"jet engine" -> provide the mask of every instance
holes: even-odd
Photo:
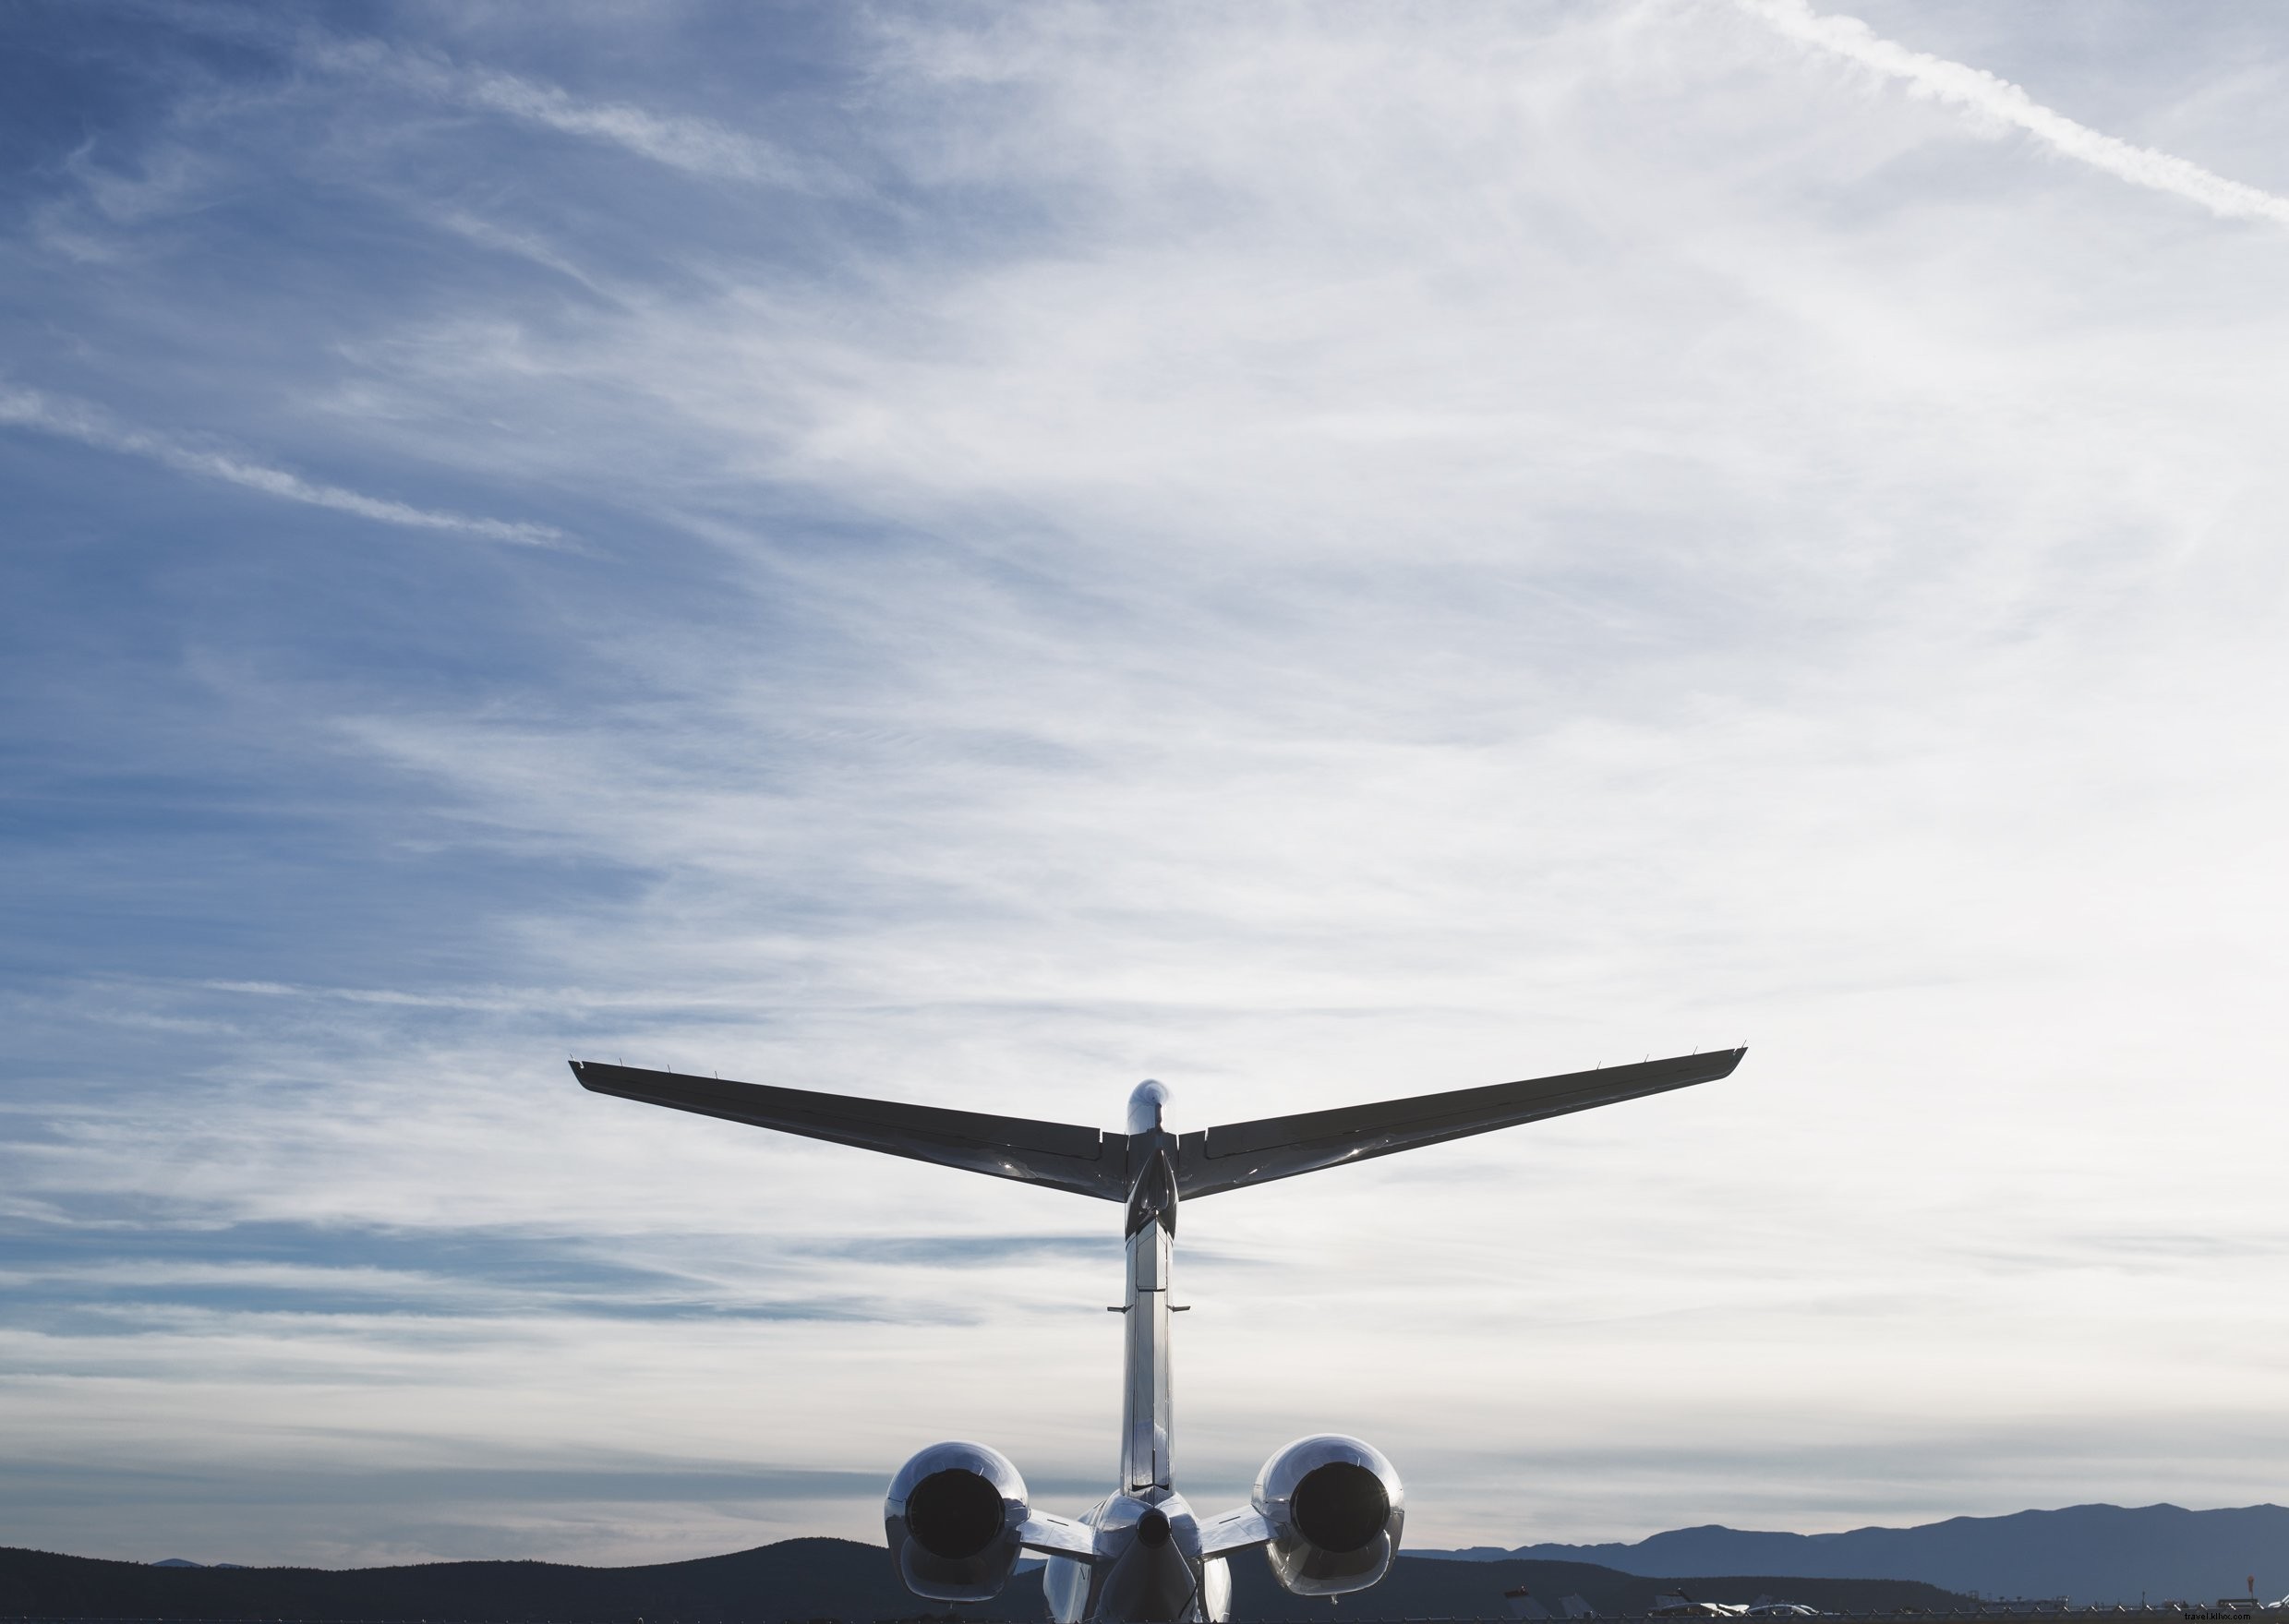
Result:
[[[1275,1453],[1259,1472],[1251,1497],[1253,1508],[1272,1531],[1265,1554],[1279,1582],[1290,1593],[1304,1595],[1335,1595],[1367,1589],[1386,1575],[1399,1548],[1404,1522],[1404,1487],[1390,1462],[1372,1447],[1348,1437],[1326,1435],[1298,1439]]]
[[[1014,1464],[997,1451],[979,1444],[957,1441],[933,1445],[910,1459],[893,1478],[884,1505],[886,1540],[904,1582],[917,1596],[950,1602],[982,1601],[996,1596],[1009,1578],[1020,1555],[1020,1533],[1030,1515],[1027,1489]]]

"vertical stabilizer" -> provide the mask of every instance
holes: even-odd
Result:
[[[1128,1492],[1173,1488],[1169,1287],[1177,1204],[1176,1174],[1168,1151],[1175,1141],[1161,1127],[1160,1113],[1167,1093],[1160,1084],[1149,1082],[1138,1088],[1130,1101],[1132,1167],[1138,1168],[1126,1207],[1124,1387],[1121,1484]]]

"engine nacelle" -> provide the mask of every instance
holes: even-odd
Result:
[[[982,1601],[997,1595],[1009,1578],[1020,1555],[1019,1534],[1030,1514],[1027,1489],[1014,1464],[997,1451],[979,1444],[957,1441],[933,1445],[910,1459],[892,1480],[885,1503],[885,1537],[903,1582],[919,1597],[951,1602]]]
[[[1250,1499],[1274,1532],[1265,1553],[1277,1581],[1290,1593],[1302,1595],[1336,1595],[1367,1589],[1385,1576],[1398,1552],[1404,1524],[1404,1489],[1396,1472],[1380,1453],[1362,1441],[1334,1434],[1299,1439],[1273,1454],[1259,1474]]]

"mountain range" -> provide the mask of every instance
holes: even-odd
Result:
[[[1501,1618],[1503,1592],[1524,1585],[1547,1604],[1575,1594],[1607,1615],[1644,1612],[1657,1594],[1680,1587],[1702,1601],[1749,1601],[1768,1595],[1834,1608],[1946,1608],[1960,1597],[2058,1597],[2102,1605],[2172,1599],[2203,1602],[2242,1594],[2252,1576],[2260,1598],[2289,1591],[2289,1509],[2270,1504],[2219,1510],[2099,1505],[1812,1535],[1707,1526],[1670,1531],[1637,1542],[1410,1552],[1354,1607],[1366,1617]],[[881,1547],[835,1539],[799,1539],[693,1561],[611,1569],[532,1561],[462,1562],[347,1570],[142,1564],[0,1548],[0,1615],[59,1618],[553,1619],[567,1624],[620,1624],[638,1619],[918,1618],[925,1606],[899,1585]],[[1234,1561],[1235,1618],[1269,1624],[1327,1619],[1326,1605],[1292,1598],[1274,1585],[1260,1558],[1246,1554]],[[1038,1570],[1019,1573],[997,1601],[958,1611],[964,1620],[1037,1620],[1044,1615]]]
[[[927,1607],[900,1586],[883,1547],[834,1539],[799,1539],[707,1559],[626,1568],[593,1568],[530,1561],[476,1561],[355,1570],[159,1566],[0,1548],[0,1617],[50,1619],[97,1618],[366,1620],[551,1620],[558,1624],[632,1624],[634,1620],[693,1619],[748,1624],[775,1619],[920,1619]],[[1550,1603],[1578,1594],[1604,1615],[1644,1613],[1675,1582],[1636,1577],[1590,1564],[1500,1558],[1464,1562],[1405,1555],[1381,1584],[1345,1606],[1363,1618],[1503,1618],[1503,1592],[1523,1584]],[[1686,1582],[1700,1599],[1749,1601],[1772,1593],[1827,1608],[1944,1608],[1956,1599],[1926,1584],[1894,1581],[1789,1581],[1739,1575]],[[1329,1624],[1329,1603],[1294,1597],[1276,1587],[1261,1557],[1247,1552],[1232,1563],[1235,1618],[1255,1624]],[[1045,1618],[1039,1569],[1018,1574],[996,1601],[934,1615],[975,1624]]]
[[[1535,1559],[1587,1562],[1649,1578],[1745,1574],[1908,1579],[1986,1596],[2070,1597],[2078,1603],[2135,1604],[2142,1597],[2205,1601],[2243,1594],[2251,1577],[2259,1597],[2271,1599],[2289,1590],[2289,1510],[2273,1504],[2195,1511],[2167,1504],[2133,1508],[2095,1504],[1986,1518],[1963,1517],[1907,1528],[1874,1527],[1811,1535],[1705,1526],[1669,1531],[1632,1543],[1480,1547],[1444,1554],[1459,1559]]]

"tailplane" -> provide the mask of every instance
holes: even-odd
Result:
[[[1068,1125],[574,1060],[571,1067],[583,1087],[594,1091],[1114,1201],[1127,1200],[1133,1178],[1165,1141],[1156,1126],[1132,1136]],[[1739,1065],[1746,1048],[1733,1048],[1626,1065],[1226,1125],[1179,1136],[1175,1161],[1177,1197],[1190,1199],[1721,1078]]]
[[[593,1091],[1115,1201],[1128,1197],[1126,1136],[1073,1125],[574,1060],[571,1069],[584,1087]]]
[[[1194,1198],[1722,1078],[1738,1067],[1745,1047],[1627,1065],[1217,1126],[1181,1136],[1177,1161],[1179,1197]]]

